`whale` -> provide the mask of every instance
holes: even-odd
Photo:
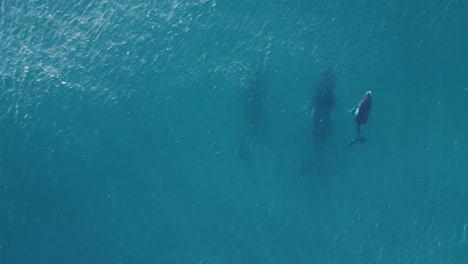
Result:
[[[334,89],[336,81],[336,75],[331,67],[325,70],[315,87],[314,94],[309,106],[309,112],[313,111],[312,120],[313,118],[313,139],[316,150],[320,152],[329,139],[333,131],[332,112],[336,105]]]
[[[267,89],[265,84],[263,68],[259,66],[257,66],[250,78],[247,78],[244,88],[244,95],[245,113],[244,111],[246,125],[248,126],[252,133],[256,134],[264,128],[265,122],[265,116],[264,105],[267,98]]]
[[[347,113],[352,114],[354,114],[354,120],[355,118],[357,136],[347,145],[350,146],[357,142],[364,143],[368,140],[367,139],[361,136],[361,127],[366,124],[369,118],[370,111],[372,107],[372,93],[371,91],[367,91],[364,95],[359,104],[353,108]]]
[[[253,68],[251,74],[243,80],[242,89],[242,101],[244,116],[242,124],[243,130],[243,135],[239,145],[235,151],[235,155],[245,160],[249,160],[257,145],[263,139],[267,129],[267,125],[265,111],[265,104],[268,98],[267,83],[266,85],[264,63],[262,63]]]

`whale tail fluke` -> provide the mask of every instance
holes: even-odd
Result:
[[[357,142],[364,143],[368,140],[367,139],[361,136],[359,136],[355,138],[347,145],[350,146]]]

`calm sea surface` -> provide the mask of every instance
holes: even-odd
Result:
[[[182,0],[116,1],[0,0],[0,264],[110,264],[183,263],[208,264],[243,263],[417,264],[468,263],[468,2],[463,0],[356,0],[257,0]],[[332,68],[337,79],[333,88],[336,104],[331,116],[333,128],[320,152],[313,146],[313,115],[307,110],[319,80],[326,68]],[[368,89],[373,93],[373,105],[368,123],[361,132],[369,141],[347,147],[357,130],[347,111],[357,104]]]

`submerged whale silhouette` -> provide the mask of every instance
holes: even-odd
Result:
[[[252,75],[247,81],[245,88],[244,98],[245,108],[245,120],[247,125],[252,132],[257,133],[265,124],[264,104],[266,100],[267,95],[266,86],[264,82],[263,70],[261,66],[257,66]]]
[[[237,157],[248,160],[259,141],[263,138],[267,126],[264,107],[268,95],[267,90],[267,86],[265,82],[264,63],[261,63],[254,68],[252,74],[243,80],[242,102],[244,107],[244,120],[243,124],[244,130],[244,134],[240,144],[236,150],[235,153]]]
[[[332,68],[327,68],[324,72],[316,86],[314,96],[309,106],[309,111],[313,110],[313,138],[316,149],[320,151],[326,143],[332,134],[333,128],[332,118],[331,114],[336,105],[334,90],[336,80],[336,76]]]

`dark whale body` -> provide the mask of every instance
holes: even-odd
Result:
[[[357,126],[357,137],[352,140],[348,145],[348,146],[352,145],[356,142],[360,142],[363,143],[367,141],[367,139],[361,136],[360,133],[361,126],[366,124],[368,120],[370,112],[370,110],[372,107],[372,95],[371,91],[367,91],[359,104],[351,110],[350,109],[349,113],[354,113],[355,117],[355,121]]]
[[[267,94],[266,90],[266,86],[264,82],[263,71],[261,67],[257,67],[245,85],[244,101],[245,105],[245,118],[246,124],[249,128],[254,134],[258,133],[263,127],[265,123],[264,104],[266,100]]]
[[[324,72],[316,86],[314,96],[310,103],[309,110],[314,109],[313,116],[313,136],[314,144],[317,150],[321,150],[329,139],[333,131],[332,112],[336,105],[334,90],[336,80],[336,76],[332,68],[327,68]]]
[[[267,125],[264,106],[268,96],[266,81],[265,83],[264,63],[255,67],[252,74],[243,80],[242,89],[242,102],[244,109],[244,120],[243,124],[244,136],[235,152],[236,156],[248,161],[255,147],[265,134]]]

